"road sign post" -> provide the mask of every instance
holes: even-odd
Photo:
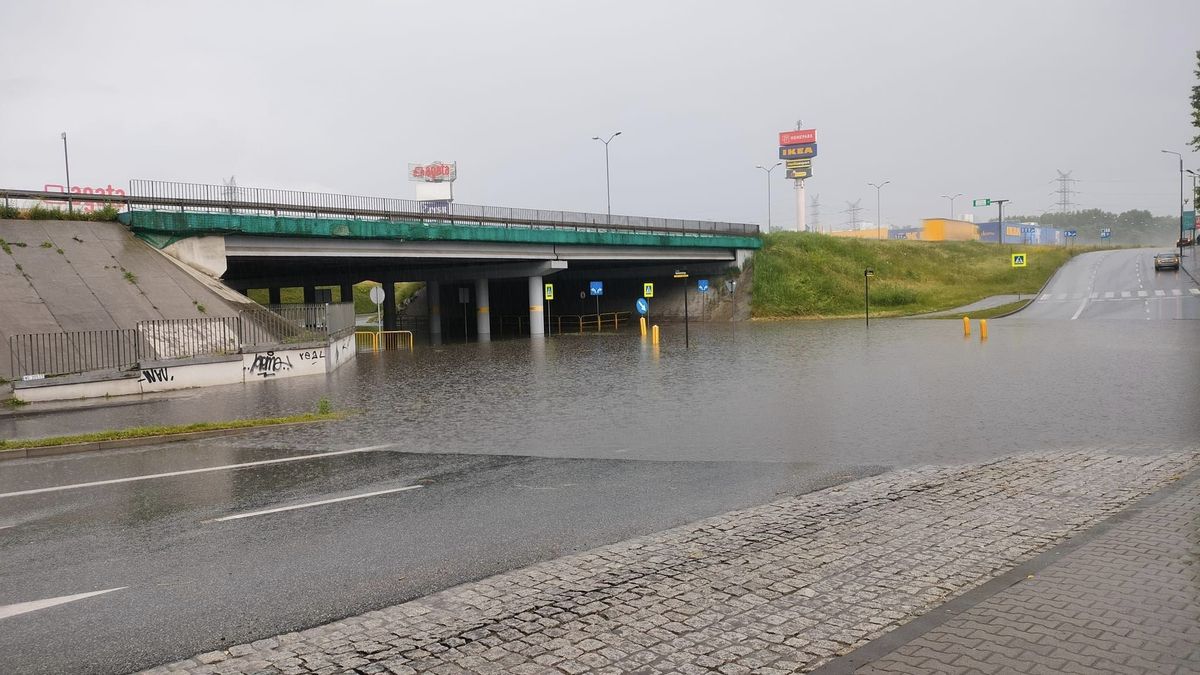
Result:
[[[589,294],[595,298],[595,305],[597,317],[598,333],[600,328],[600,298],[604,293],[603,281],[589,281]]]
[[[1024,253],[1013,253],[1011,256],[1011,266],[1014,268],[1023,268],[1027,266],[1027,255]]]
[[[369,298],[377,307],[377,331],[382,331],[381,307],[385,298],[385,294],[382,288],[378,286],[373,286],[369,292]]]
[[[684,292],[685,326],[685,349],[690,349],[689,323],[688,296],[688,285],[687,280],[689,276],[686,271],[678,270],[674,273],[673,277],[682,280]]]
[[[547,335],[552,335],[552,329],[553,325],[552,320],[552,302],[554,298],[554,288],[553,284],[547,283],[544,286],[544,297],[546,301]]]
[[[647,300],[654,297],[654,284],[651,282],[645,282],[643,285],[643,298],[647,299]],[[647,310],[646,315],[648,323],[650,319],[648,305],[648,301],[647,303]]]
[[[870,268],[866,268],[864,271],[864,287],[865,309],[865,318],[866,326],[869,327],[869,279],[875,275],[874,270]]]

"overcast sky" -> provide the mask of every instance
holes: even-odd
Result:
[[[882,194],[884,222],[908,225],[949,212],[943,194],[965,193],[956,211],[968,210],[970,197],[1010,198],[1010,212],[1039,213],[1053,207],[1056,170],[1073,171],[1079,207],[1178,213],[1178,163],[1160,149],[1183,151],[1188,168],[1200,167],[1200,154],[1192,153],[1189,98],[1200,40],[1200,2],[1193,0],[830,2],[495,2],[56,2],[3,0],[0,11],[0,186],[31,188],[64,181],[60,131],[68,132],[74,185],[122,185],[133,177],[215,183],[232,176],[245,185],[412,198],[407,162],[458,161],[456,199],[468,203],[603,212],[605,207],[604,147],[591,136],[623,132],[610,146],[613,213],[756,222],[766,220],[766,179],[754,165],[777,162],[777,132],[802,122],[818,131],[819,154],[807,190],[820,198],[822,223],[844,223],[847,200],[862,200],[865,219],[874,221],[875,191],[865,184],[890,179]],[[779,169],[771,177],[775,225],[795,222],[795,191]]]

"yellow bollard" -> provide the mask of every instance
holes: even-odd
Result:
[[[641,336],[644,337],[647,335],[647,325],[646,318],[643,316],[639,318],[640,320],[640,328]]]
[[[980,333],[981,341],[986,341],[988,338],[988,328],[986,319],[980,319]]]
[[[657,345],[659,344],[660,334],[658,325],[654,325],[652,328],[652,344]]]
[[[970,336],[971,332],[970,324],[970,320],[968,316],[964,316],[962,320],[964,336]]]

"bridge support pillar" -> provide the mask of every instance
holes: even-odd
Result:
[[[428,308],[428,315],[431,339],[439,341],[442,334],[440,296],[440,283],[436,281],[426,281],[426,297]]]
[[[303,302],[306,304],[316,304],[316,287],[313,285],[305,285],[303,288]]]
[[[490,340],[490,324],[491,326],[489,299],[489,284],[488,279],[482,278],[475,281],[477,331],[478,337],[480,342],[485,342]]]
[[[383,312],[383,330],[397,330],[397,318],[395,284],[395,280],[391,278],[385,278],[382,283],[384,293]]]
[[[270,287],[268,290],[269,299],[268,300],[269,304],[273,305],[277,305],[281,304],[281,287]]]
[[[544,338],[544,320],[543,299],[544,295],[543,277],[539,275],[528,277],[529,301],[529,312],[530,334],[531,338]]]
[[[353,283],[347,282],[340,284],[339,299],[341,303],[353,302]]]

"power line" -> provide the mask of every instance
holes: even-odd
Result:
[[[862,207],[860,206],[861,198],[853,202],[847,201],[847,208],[840,213],[846,213],[850,215],[850,229],[855,230],[859,229],[859,225],[860,221],[858,217],[860,212],[862,211]]]

